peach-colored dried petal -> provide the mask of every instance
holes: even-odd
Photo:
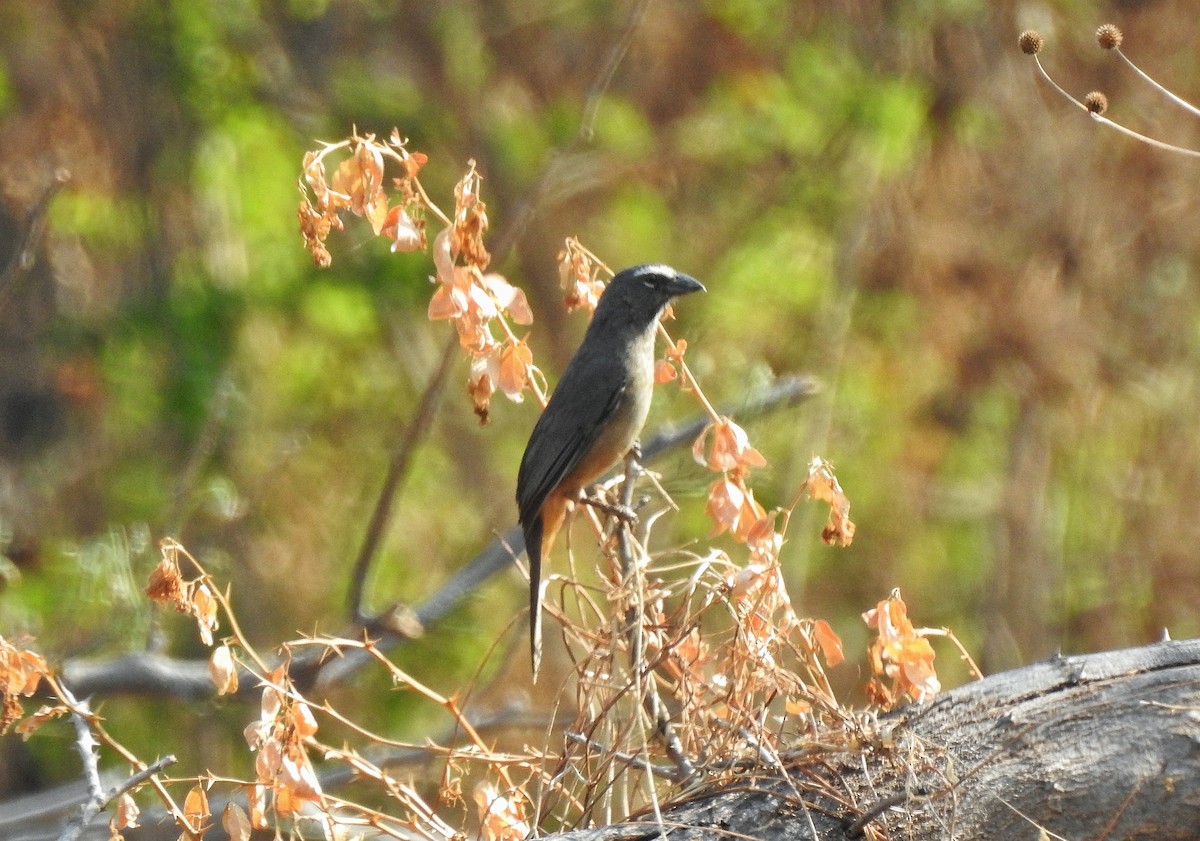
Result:
[[[230,800],[223,809],[221,823],[230,841],[249,841],[254,827],[250,818],[246,813],[237,803]]]
[[[299,739],[306,739],[315,735],[318,730],[318,724],[308,705],[302,702],[295,702],[292,707],[290,716],[294,731]]]
[[[523,392],[529,384],[530,373],[533,359],[531,350],[525,342],[520,341],[503,349],[499,356],[499,386],[506,396],[515,401],[520,402],[523,398]]]
[[[678,376],[678,372],[672,363],[666,359],[661,359],[656,362],[654,378],[655,384],[661,385],[676,379]]]
[[[230,648],[223,644],[215,647],[209,661],[210,674],[219,695],[225,695],[238,691],[238,677],[237,668]]]
[[[395,252],[408,252],[418,250],[424,247],[425,243],[424,233],[409,214],[403,205],[396,205],[389,210],[382,226],[381,234],[391,240],[390,251]]]
[[[205,822],[211,816],[207,795],[202,785],[198,784],[191,789],[186,797],[183,810],[185,815],[193,826],[198,826]]]
[[[529,304],[524,290],[514,287],[514,293],[512,299],[506,307],[508,313],[514,323],[519,325],[526,326],[534,323],[534,316],[531,308]]]
[[[727,479],[719,479],[710,486],[705,514],[714,522],[715,528],[712,537],[717,535],[736,526],[738,517],[742,508],[744,494],[736,484]]]
[[[259,784],[248,786],[247,798],[250,809],[250,818],[252,827],[257,830],[264,830],[268,828],[267,815],[267,798],[268,790],[266,786]]]
[[[435,238],[432,250],[432,254],[438,279],[445,283],[452,282],[454,271],[454,262],[451,253],[451,230],[447,228],[439,232]]]
[[[428,304],[428,319],[433,320],[438,320],[456,318],[462,315],[467,309],[467,297],[461,290],[449,285],[439,283]]]
[[[821,650],[827,665],[832,668],[844,661],[844,654],[841,640],[826,620],[816,619],[813,625],[814,637]]]
[[[468,292],[469,300],[469,306],[475,317],[481,321],[485,321],[495,318],[498,314],[497,303],[485,289],[476,284],[471,284]]]
[[[218,605],[211,592],[205,584],[199,584],[193,592],[191,602],[191,611],[197,620],[200,637],[205,645],[211,645],[213,641],[213,632],[218,628],[217,611]]]
[[[130,794],[127,792],[118,797],[112,821],[112,827],[118,830],[138,827],[138,819],[141,812]]]

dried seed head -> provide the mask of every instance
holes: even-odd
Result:
[[[1102,92],[1094,91],[1086,95],[1084,99],[1084,104],[1088,111],[1097,115],[1101,115],[1106,112],[1108,105],[1106,96]]]
[[[1106,50],[1116,49],[1121,46],[1123,39],[1123,35],[1119,28],[1112,24],[1104,24],[1099,27],[1096,33],[1097,41],[1100,47]]]
[[[1025,30],[1020,34],[1018,42],[1022,52],[1028,55],[1035,55],[1039,53],[1044,45],[1044,39],[1036,30]]]

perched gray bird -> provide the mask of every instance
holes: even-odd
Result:
[[[643,264],[619,272],[603,292],[581,344],[570,361],[530,437],[519,470],[516,495],[530,568],[531,654],[535,680],[541,659],[541,565],[570,507],[586,488],[629,451],[640,433],[648,413],[653,391],[655,334],[659,318],[672,298],[705,289],[697,280],[662,264]]]

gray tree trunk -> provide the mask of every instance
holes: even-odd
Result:
[[[949,691],[927,705],[907,707],[878,721],[876,742],[856,751],[797,750],[789,782],[773,777],[748,778],[725,791],[698,794],[661,809],[669,839],[709,838],[829,841],[854,837],[904,839],[1106,839],[1200,839],[1200,639],[1081,656],[1057,657]],[[560,835],[558,841],[620,841],[658,837],[661,831],[650,814],[643,821]]]

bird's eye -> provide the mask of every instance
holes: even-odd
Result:
[[[649,280],[643,280],[642,282],[645,287],[652,290],[656,288],[656,284]]]

